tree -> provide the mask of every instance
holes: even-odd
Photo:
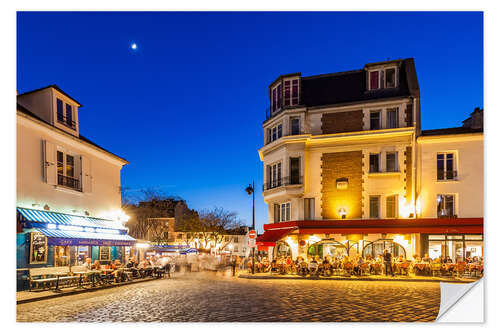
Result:
[[[140,190],[140,195],[133,196],[129,195],[122,195],[126,198],[124,201],[123,209],[130,218],[126,225],[129,229],[129,234],[135,238],[144,239],[151,238],[150,240],[161,242],[168,242],[168,230],[162,222],[154,218],[175,217],[175,209],[177,204],[184,200],[175,196],[168,196],[158,191],[152,189]]]
[[[236,229],[242,226],[241,222],[237,217],[237,213],[227,211],[220,207],[215,207],[214,209],[202,211],[200,214],[200,232],[201,237],[205,243],[205,246],[211,242],[213,242],[216,248],[219,244],[221,249],[225,248],[229,242],[224,240],[229,230]]]

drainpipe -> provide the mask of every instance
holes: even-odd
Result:
[[[416,183],[418,179],[417,174],[417,146],[417,110],[416,100],[413,96],[413,112],[415,116],[414,125],[415,129],[413,135],[412,142],[413,140],[412,151],[412,194],[414,206],[416,207],[417,197],[417,187]],[[417,213],[415,208],[415,218],[417,217]]]

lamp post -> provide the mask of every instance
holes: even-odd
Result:
[[[252,230],[255,230],[255,203],[254,184],[254,180],[251,185],[249,184],[247,188],[244,190],[250,195],[252,195]],[[255,247],[253,247],[252,250],[252,274],[256,273],[255,272]]]

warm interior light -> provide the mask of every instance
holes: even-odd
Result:
[[[149,248],[150,246],[150,244],[146,243],[136,243],[136,247],[139,248]]]
[[[342,207],[340,208],[339,208],[338,212],[342,219],[345,219],[347,215],[347,211],[346,208]]]

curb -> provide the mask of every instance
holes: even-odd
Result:
[[[148,278],[150,279],[126,282],[116,285],[109,285],[101,286],[98,288],[82,289],[78,290],[64,291],[60,293],[55,293],[51,295],[47,295],[26,299],[16,301],[16,304],[23,304],[38,301],[55,298],[67,296],[93,292],[101,290],[113,288],[123,286],[155,280],[159,280],[156,278]]]
[[[303,277],[299,276],[295,277],[289,276],[261,276],[243,275],[239,275],[238,278],[249,279],[274,280],[311,280],[334,281],[380,281],[403,282],[435,282],[458,283],[472,283],[476,281],[451,280],[445,279],[404,279],[378,278],[358,277],[354,278],[348,277],[310,277]]]

